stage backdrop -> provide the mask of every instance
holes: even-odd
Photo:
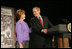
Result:
[[[5,7],[1,6],[1,48],[14,48],[15,47],[14,34],[14,9],[9,7]]]

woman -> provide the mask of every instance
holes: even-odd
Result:
[[[16,16],[18,16],[19,20],[16,24],[16,32],[17,38],[16,36],[16,41],[18,41],[18,44],[19,48],[28,48],[29,46],[29,33],[31,32],[27,24],[24,20],[25,20],[25,11],[20,9],[18,11],[17,9]]]

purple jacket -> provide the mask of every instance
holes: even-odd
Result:
[[[17,40],[19,44],[23,42],[24,41],[29,41],[30,40],[29,35],[29,34],[31,31],[28,26],[26,22],[23,22],[19,20],[16,24],[16,35],[17,33],[16,42]]]

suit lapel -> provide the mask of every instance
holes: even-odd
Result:
[[[43,20],[43,26],[44,24],[43,28],[48,28],[48,24],[46,23],[48,23],[46,18],[42,16]]]
[[[42,27],[43,29],[45,25],[45,19],[42,15],[43,23],[43,28],[42,26],[39,20],[39,18],[38,20],[35,16],[36,22],[37,24],[38,22],[38,26]]]
[[[38,26],[42,27],[41,22],[40,24],[39,18],[38,20],[35,16],[35,21]]]
[[[38,27],[42,28],[47,28],[47,23],[48,23],[45,18],[45,17],[42,16],[43,22],[43,27],[42,26],[39,20],[39,18],[38,20],[35,16],[35,23]]]
[[[44,29],[45,20],[44,22],[44,17],[42,15],[43,23],[43,27]]]
[[[42,16],[43,22],[43,28],[47,28],[47,22],[45,18],[45,17]]]

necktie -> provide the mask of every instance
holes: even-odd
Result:
[[[43,28],[43,23],[40,17],[39,18],[40,22]]]

